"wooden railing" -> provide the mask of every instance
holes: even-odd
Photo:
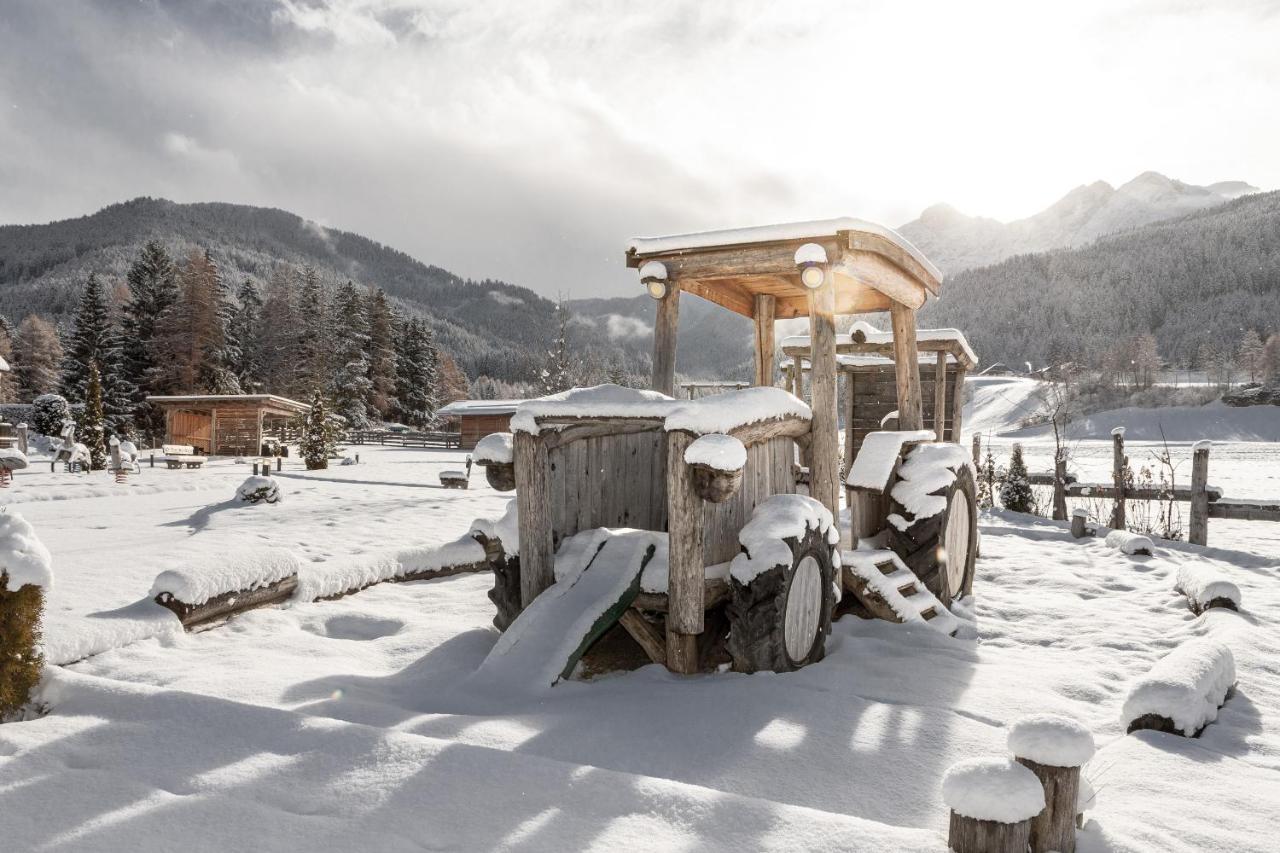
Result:
[[[378,445],[408,447],[424,447],[461,448],[461,434],[457,432],[434,431],[428,432],[394,432],[383,430],[351,431],[347,437],[347,443],[359,445]]]

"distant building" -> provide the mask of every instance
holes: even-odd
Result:
[[[1010,368],[1005,364],[1001,362],[997,362],[992,364],[978,374],[981,376],[1007,376],[1016,375],[1016,372]]]
[[[516,409],[523,400],[458,400],[441,407],[436,413],[441,417],[456,421],[461,435],[461,448],[472,449],[480,439],[491,433],[510,431],[510,420]]]

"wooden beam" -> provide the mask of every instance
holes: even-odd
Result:
[[[670,396],[674,395],[680,289],[670,283],[666,295],[657,302],[654,337],[653,370],[652,389]]]
[[[1203,546],[1207,544],[1209,505],[1207,489],[1209,454],[1209,447],[1197,447],[1193,451],[1191,498],[1188,538],[1189,543]]]
[[[835,518],[839,518],[839,437],[838,432],[835,307],[835,276],[828,274],[822,286],[809,292],[809,308],[812,346],[812,360],[810,369],[812,422],[812,436],[809,457],[811,495],[829,509]]]
[[[515,432],[514,437],[514,455],[521,569],[521,607],[528,607],[537,596],[554,582],[554,544],[551,513],[552,506],[547,446],[539,437],[525,432]]]
[[[896,375],[899,418],[899,429],[906,431],[923,429],[921,394],[917,353],[915,310],[896,301],[891,308],[891,315],[893,334],[895,371]]]
[[[831,266],[831,272],[838,279],[844,279],[855,284],[878,291],[898,303],[917,309],[923,305],[927,297],[927,291],[920,282],[907,275],[905,271],[878,255],[866,252],[849,251]]]
[[[689,433],[674,431],[667,434],[667,490],[669,547],[668,614],[666,625],[666,644],[667,666],[670,671],[689,674],[698,671],[697,639],[704,629],[704,583],[703,544],[704,522],[703,501],[694,491],[691,472],[684,461],[684,453],[695,438]]]
[[[636,641],[652,662],[666,665],[666,646],[664,636],[656,626],[646,620],[633,606],[627,609],[620,618],[620,623],[630,636]]]
[[[965,387],[964,382],[967,371],[964,363],[958,363],[956,367],[952,398],[952,431],[953,441],[961,443]]]
[[[774,321],[776,297],[768,294],[755,294],[754,299],[754,385],[759,386],[770,387],[775,384],[776,378],[774,363]]]
[[[679,279],[678,287],[682,290],[749,318],[753,317],[754,309],[753,295],[731,281],[706,281],[689,278]]]
[[[947,366],[947,356],[945,352],[938,352],[936,360],[934,390],[934,427],[937,442],[943,442],[945,438],[946,406]]]

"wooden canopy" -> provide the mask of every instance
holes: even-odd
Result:
[[[843,218],[654,238],[635,238],[629,244],[626,257],[628,267],[639,267],[647,261],[661,261],[672,285],[748,317],[755,317],[755,296],[764,295],[774,297],[774,317],[789,318],[809,315],[809,305],[795,251],[805,244],[817,244],[825,251],[827,266],[834,279],[835,314],[854,314],[889,310],[894,301],[917,310],[930,294],[938,295],[943,276],[914,246],[890,229],[857,219]]]
[[[311,410],[308,404],[269,394],[241,394],[237,395],[160,395],[147,397],[147,401],[163,409],[166,416],[166,444],[188,445],[208,455],[256,455],[261,451],[265,420],[288,421]]]

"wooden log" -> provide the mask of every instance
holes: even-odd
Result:
[[[690,465],[694,493],[703,500],[714,504],[723,503],[737,492],[743,480],[743,468],[732,471],[725,471],[700,464]]]
[[[665,665],[667,660],[665,639],[663,634],[655,625],[644,618],[639,611],[632,607],[625,611],[620,618],[620,623],[630,636],[636,641],[652,662]]]
[[[917,348],[915,312],[910,306],[895,302],[890,309],[894,342],[894,358],[899,421],[899,429],[906,431],[923,429],[923,420]]]
[[[1030,853],[1047,853],[1052,850],[1061,853],[1074,853],[1076,846],[1076,821],[1080,774],[1080,767],[1060,767],[1041,764],[1026,758],[1015,756],[1015,760],[1032,771],[1040,781],[1045,791],[1046,808],[1030,820]]]
[[[655,321],[652,389],[674,397],[679,303],[680,290],[674,282],[669,282],[666,295],[658,301]]]
[[[500,463],[492,463],[484,466],[486,479],[490,486],[498,491],[506,492],[514,490],[516,486],[515,473],[515,467],[513,463],[504,464]]]
[[[694,490],[691,472],[683,456],[695,437],[683,431],[672,431],[667,434],[667,463],[666,467],[669,545],[668,614],[666,629],[667,666],[673,672],[692,673],[698,670],[697,637],[704,628],[703,501]]]
[[[1003,823],[966,817],[953,811],[950,814],[948,841],[949,849],[955,853],[1026,853],[1030,838],[1031,820],[1014,823]]]
[[[1209,454],[1210,446],[1198,444],[1193,451],[1192,479],[1188,541],[1192,544],[1207,545],[1207,536],[1209,503],[1207,489]]]
[[[1113,431],[1113,484],[1115,500],[1110,527],[1116,530],[1124,530],[1127,524],[1124,482],[1124,475],[1126,463],[1123,431]]]
[[[1089,535],[1087,520],[1087,513],[1082,510],[1078,510],[1072,513],[1071,524],[1071,533],[1074,538],[1083,538]]]
[[[1055,460],[1053,503],[1053,510],[1052,519],[1057,520],[1066,520],[1067,516],[1066,491],[1067,480],[1066,461],[1065,454],[1060,451]]]
[[[951,434],[953,442],[960,443],[962,432],[963,411],[965,395],[965,378],[967,371],[966,367],[962,362],[958,362],[955,370],[952,397]]]
[[[939,351],[937,357],[934,379],[934,429],[937,441],[942,443],[945,439],[946,413],[946,377],[947,353]]]
[[[216,596],[200,604],[188,604],[177,599],[170,593],[161,591],[155,598],[156,602],[177,615],[185,630],[226,618],[244,611],[283,602],[292,596],[299,582],[295,573],[273,583],[251,590],[233,591]]]
[[[835,336],[834,276],[828,275],[820,288],[808,290],[812,346],[811,383],[812,434],[809,459],[811,481],[810,494],[830,510],[834,517],[839,517],[839,436]]]
[[[514,460],[517,491],[517,503],[521,564],[521,607],[527,607],[541,592],[554,583],[554,542],[551,513],[552,505],[547,447],[537,435],[518,431],[514,435]]]
[[[769,387],[775,385],[774,356],[774,336],[775,296],[768,294],[755,294],[754,299],[754,385]]]

